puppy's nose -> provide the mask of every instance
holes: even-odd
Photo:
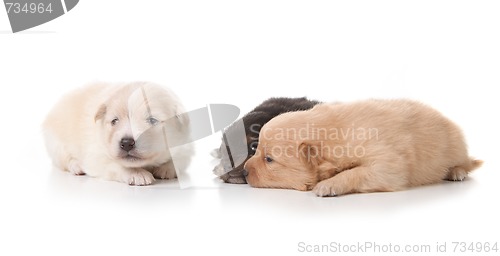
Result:
[[[248,171],[245,169],[244,168],[242,172],[243,176],[247,177],[245,176],[248,176]]]
[[[122,138],[122,140],[120,142],[120,148],[125,151],[128,152],[132,150],[135,146],[135,140],[132,138]]]

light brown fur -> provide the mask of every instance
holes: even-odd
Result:
[[[481,161],[472,159],[468,156],[466,144],[460,128],[435,110],[418,102],[407,100],[367,100],[351,103],[320,104],[310,110],[283,114],[273,119],[262,128],[257,153],[246,163],[247,181],[252,187],[283,188],[302,190],[311,190],[319,196],[334,196],[353,193],[402,190],[410,187],[441,182],[443,180],[462,180],[467,177],[468,173],[481,165]]]

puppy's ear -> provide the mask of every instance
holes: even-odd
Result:
[[[321,149],[319,146],[311,144],[304,142],[302,142],[299,146],[298,148],[299,158],[302,164],[306,166],[310,169],[317,169],[318,167],[321,163],[322,162]]]
[[[101,119],[103,118],[106,113],[107,109],[106,105],[102,104],[104,105],[101,105],[95,115],[95,117],[94,121],[96,122]]]

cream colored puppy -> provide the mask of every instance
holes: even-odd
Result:
[[[46,145],[49,154],[57,168],[79,175],[85,174],[103,179],[123,182],[132,185],[148,185],[154,182],[155,178],[166,179],[176,178],[176,172],[172,160],[174,158],[183,164],[182,169],[189,163],[192,153],[190,147],[180,147],[173,149],[169,149],[168,145],[179,144],[189,139],[189,120],[186,115],[182,115],[184,109],[178,98],[168,89],[152,83],[137,82],[133,83],[116,85],[104,83],[98,83],[89,85],[76,90],[65,96],[52,110],[48,115],[43,125]]]
[[[262,127],[257,152],[245,165],[246,180],[252,187],[283,188],[302,190],[312,190],[317,196],[336,196],[345,194],[384,191],[396,191],[410,187],[440,182],[444,180],[460,181],[466,178],[469,172],[480,166],[482,162],[469,157],[464,138],[458,126],[435,110],[418,102],[407,100],[368,100],[351,103],[331,104],[320,104],[310,110],[281,114]]]

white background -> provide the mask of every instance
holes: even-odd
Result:
[[[0,94],[2,180],[0,188],[0,249],[8,255],[204,255],[300,255],[298,243],[316,244],[370,242],[382,244],[430,244],[434,253],[394,254],[388,255],[434,255],[436,243],[447,243],[447,252],[439,255],[452,255],[453,241],[474,242],[500,242],[499,206],[498,119],[499,99],[494,89],[500,85],[500,5],[495,1],[272,1],[154,1],[82,0],[75,8],[62,17],[22,33],[12,34],[5,10],[0,10]],[[180,190],[174,183],[162,183],[147,187],[130,187],[124,184],[74,176],[53,170],[40,138],[40,124],[52,105],[64,93],[73,88],[97,80],[114,82],[119,81],[149,80],[170,86],[191,109],[211,103],[236,104],[244,113],[270,96],[304,96],[323,101],[348,101],[356,99],[405,97],[420,100],[437,108],[463,128],[472,155],[484,160],[486,164],[463,182],[434,185],[401,192],[352,195],[335,198],[316,198],[312,193],[284,190],[253,189],[246,185],[221,184],[217,187],[195,187]],[[199,152],[195,162],[199,172],[211,174],[213,163],[207,152]],[[217,148],[219,133],[209,139]],[[346,255],[375,255],[369,252]]]

